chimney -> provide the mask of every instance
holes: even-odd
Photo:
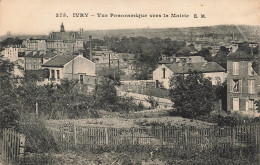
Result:
[[[83,57],[83,54],[81,53],[77,56]]]
[[[92,36],[89,36],[89,58],[91,62],[93,60],[92,51]]]
[[[84,35],[83,34],[83,28],[81,28],[80,31],[80,36]]]

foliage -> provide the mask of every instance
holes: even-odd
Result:
[[[221,46],[219,51],[218,51],[216,55],[213,59],[213,60],[225,69],[227,69],[227,56],[230,52],[229,49],[224,46]]]
[[[117,70],[119,69],[113,68],[107,69],[103,68],[99,75],[102,76],[106,77],[105,78],[113,80],[118,86],[120,83],[120,75],[124,75],[124,72],[121,70]]]
[[[0,47],[5,47],[9,45],[21,45],[23,41],[23,40],[18,38],[18,37],[14,38],[7,38],[4,40],[0,42]]]
[[[213,58],[211,54],[209,49],[208,48],[204,48],[202,49],[197,53],[193,55],[196,56],[200,56],[204,57],[206,61],[211,62],[213,61]]]
[[[258,46],[254,48],[250,47],[248,42],[245,42],[240,44],[239,43],[237,51],[241,51],[246,52],[244,53],[251,55],[249,54],[257,55],[259,52],[259,46]]]
[[[222,105],[222,110],[227,111],[227,83],[225,80],[225,82],[217,84],[217,86],[215,86],[216,95],[216,99],[221,99]]]
[[[148,80],[149,78],[149,67],[145,66],[142,67],[141,66],[139,70],[137,70],[136,75],[136,77],[134,77],[138,80]]]
[[[116,103],[117,101],[117,92],[115,86],[115,82],[108,78],[105,78],[100,85],[97,86],[96,94],[95,94],[98,105],[99,103],[103,105],[103,106],[112,105]]]
[[[26,70],[25,73],[25,81],[37,81],[41,80],[45,78],[48,78],[49,76],[49,70],[47,69],[41,69],[39,70]]]
[[[212,85],[210,80],[204,78],[202,74],[195,71],[193,72],[190,71],[188,75],[185,78],[183,75],[179,75],[174,77],[172,77],[171,81],[170,92],[170,96],[173,103],[173,108],[175,108],[177,113],[182,116],[184,117],[193,118],[200,116],[202,116],[208,114],[212,111],[213,111],[214,102],[216,98],[215,91],[213,85]]]
[[[197,50],[195,49],[193,44],[189,44],[191,45],[183,47],[181,49],[177,51],[176,55],[177,57],[190,56],[191,54],[191,52],[195,52]]]
[[[132,37],[128,38],[124,36],[121,39],[116,37],[111,37],[105,36],[104,40],[111,50],[112,50],[119,53],[131,53],[137,55],[136,58],[136,64],[140,64],[140,63],[148,66],[149,67],[155,67],[158,62],[160,59],[160,55],[163,54],[170,56],[177,53],[180,50],[186,46],[185,42],[181,41],[172,41],[171,39],[167,38],[168,39],[153,38],[149,39],[144,37]]]
[[[158,101],[156,100],[155,99],[153,96],[149,95],[148,98],[149,99],[146,99],[147,102],[151,104],[151,108],[153,109],[158,107],[159,105]]]
[[[250,125],[260,123],[260,117],[255,117],[253,118],[249,116],[242,115],[238,113],[236,113],[228,114],[223,112],[221,113],[215,112],[217,113],[213,113],[203,116],[201,116],[197,119],[204,121],[210,122],[211,123],[215,123],[219,126],[232,126],[246,125]]]
[[[139,109],[138,107],[139,106],[134,103],[132,98],[126,98],[117,96],[117,92],[115,86],[116,82],[108,78],[105,78],[102,82],[102,83],[98,85],[94,95],[95,97],[95,104],[94,106],[98,109],[105,109],[109,111],[116,112],[125,112],[127,113],[131,111],[135,111]]]
[[[37,120],[30,118],[31,119],[27,119],[27,121],[19,126],[19,132],[25,135],[26,137],[26,145],[25,152],[41,153],[45,153],[51,151],[57,151],[60,149],[59,148],[55,141],[53,136],[52,135],[46,128],[44,123],[38,120]]]
[[[35,113],[36,102],[38,104],[39,114],[46,117],[53,119],[64,118],[62,117],[72,118],[93,117],[97,117],[96,111],[93,108],[93,98],[91,95],[80,93],[77,86],[79,82],[72,80],[68,80],[64,79],[66,80],[61,81],[61,84],[50,84],[42,86],[38,86],[33,82],[26,82],[21,86],[16,89],[16,92],[20,98],[20,102],[19,103],[21,108],[23,112],[30,113]]]
[[[6,127],[16,126],[18,124],[19,118],[19,110],[17,104],[18,99],[16,94],[14,91],[15,86],[13,82],[13,76],[12,71],[13,73],[14,64],[12,63],[8,60],[4,60],[0,57],[0,129]]]

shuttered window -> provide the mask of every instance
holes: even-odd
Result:
[[[250,110],[254,110],[254,100],[253,99],[249,99],[248,108]]]
[[[239,63],[237,62],[233,62],[233,75],[239,75]]]
[[[253,94],[255,93],[255,80],[248,80],[248,93]]]
[[[239,98],[233,98],[233,111],[239,111]]]
[[[232,79],[230,79],[230,92],[239,93],[243,92],[242,91],[242,80]]]
[[[252,67],[252,63],[250,62],[248,62],[248,75],[254,76],[252,75],[254,75],[254,71]]]

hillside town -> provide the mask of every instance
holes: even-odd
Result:
[[[199,151],[203,156],[209,148],[213,153],[213,145],[221,143],[221,147],[246,147],[246,151],[242,149],[233,151],[241,154],[244,164],[250,160],[244,160],[247,147],[259,147],[260,130],[259,126],[260,106],[260,66],[259,35],[247,35],[243,27],[228,27],[224,30],[206,31],[195,30],[191,27],[182,37],[178,36],[169,39],[162,31],[162,37],[153,37],[155,31],[147,32],[146,36],[133,36],[132,32],[125,35],[105,35],[101,37],[86,31],[81,28],[77,31],[66,30],[66,24],[62,22],[59,31],[53,31],[44,36],[16,37],[6,37],[0,42],[1,102],[0,131],[3,137],[2,141],[9,137],[7,130],[13,129],[12,135],[16,140],[15,131],[21,130],[20,135],[26,136],[23,148],[18,151],[3,151],[10,149],[11,140],[2,144],[2,160],[14,161],[22,154],[25,160],[30,158],[26,157],[26,153],[43,153],[75,149],[84,151],[84,146],[92,146],[95,150],[102,146],[108,155],[94,155],[95,159],[88,157],[83,164],[102,164],[115,161],[115,164],[124,164],[128,161],[133,163],[133,157],[119,154],[117,148],[112,151],[110,147],[118,147],[130,143],[134,150],[143,151],[143,155],[134,162],[138,164],[169,164],[167,155],[173,154],[181,156],[169,149],[179,147],[179,151],[194,144],[200,147]],[[75,157],[65,161],[65,156],[41,159],[48,161],[42,164],[51,164],[48,160],[53,160],[53,164],[60,162],[76,161],[77,154],[73,153]],[[226,164],[233,163],[235,156],[226,156]],[[30,129],[35,132],[45,132],[46,136],[38,136],[30,133]],[[169,154],[164,150],[159,152],[158,146],[168,148]],[[37,143],[37,138],[48,143]],[[211,141],[213,136],[219,142]],[[176,159],[171,160],[173,164],[177,163]],[[110,152],[117,152],[117,157],[114,155]],[[139,146],[147,146],[146,150]],[[182,164],[190,164],[183,160]],[[19,141],[14,140],[13,146]],[[227,148],[231,152],[234,148]],[[145,156],[147,160],[140,160]]]

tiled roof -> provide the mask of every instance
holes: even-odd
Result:
[[[255,57],[251,54],[249,54],[243,51],[239,50],[237,50],[237,51],[229,53],[227,57],[229,59],[252,59]]]
[[[57,55],[57,53],[53,52],[45,52],[47,53],[42,56],[45,58],[49,58],[53,57]]]
[[[225,70],[225,69],[215,62],[207,62],[203,63],[181,63],[165,64],[168,68],[176,74],[181,74],[190,72],[189,71],[189,70],[193,71],[197,70],[196,71],[204,73],[215,72],[224,72]]]
[[[35,52],[31,52],[23,56],[25,57],[38,58],[42,58],[44,53],[42,52],[36,51],[38,52],[33,53]]]
[[[43,64],[42,66],[45,67],[62,67],[67,63],[76,57],[78,56],[72,55],[57,55],[57,56]]]
[[[160,64],[168,64],[172,63],[169,59],[165,59],[158,62]]]

